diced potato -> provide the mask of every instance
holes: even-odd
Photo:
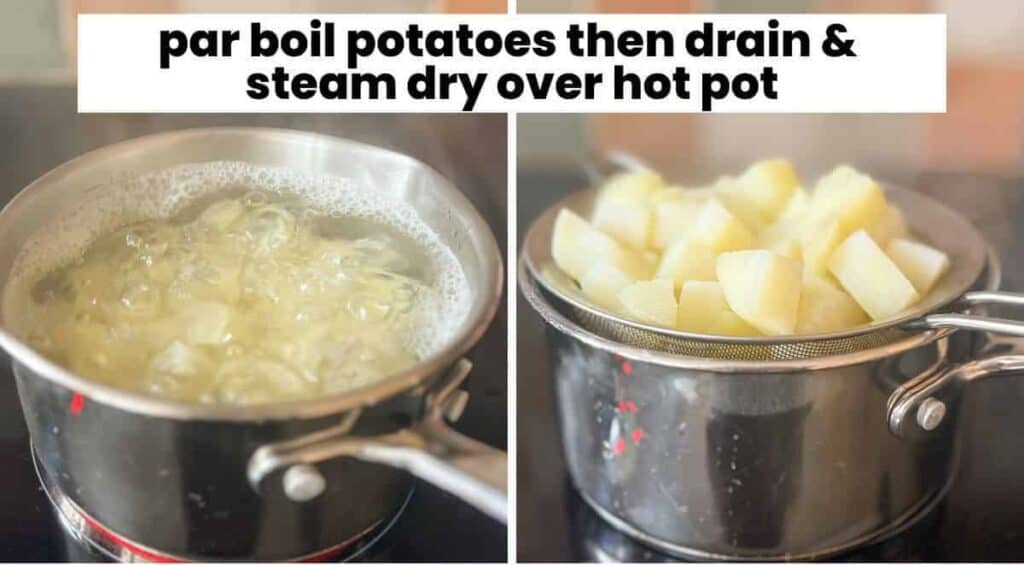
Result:
[[[801,256],[800,231],[793,226],[781,223],[776,223],[767,228],[759,234],[757,248],[761,248],[766,249],[780,253],[794,259],[800,260]]]
[[[742,187],[736,179],[731,177],[722,177],[713,186],[715,197],[719,199],[727,209],[737,217],[750,229],[754,231],[759,231],[772,222],[742,192]]]
[[[925,244],[902,238],[895,238],[888,244],[887,253],[900,270],[911,282],[919,293],[923,295],[928,293],[941,276],[949,269],[950,263],[948,256],[941,251]]]
[[[713,186],[701,187],[686,187],[673,185],[654,191],[649,197],[648,201],[653,206],[666,202],[682,200],[705,200],[714,196],[717,191]]]
[[[807,226],[801,236],[801,256],[805,273],[820,276],[828,273],[828,261],[834,251],[845,239],[847,235],[839,220],[833,219],[818,224]]]
[[[645,204],[610,202],[598,202],[594,215],[594,225],[600,230],[635,249],[642,249],[650,246],[654,222],[653,211]]]
[[[653,226],[653,215],[649,200],[650,196],[663,186],[663,181],[657,173],[646,171],[638,172],[622,173],[611,178],[605,185],[598,198],[593,218],[594,224],[600,230],[637,249],[643,249],[649,245]]]
[[[227,330],[230,319],[231,309],[223,303],[207,301],[193,303],[183,308],[179,313],[178,320],[182,327],[186,342],[190,345],[206,345],[222,343],[227,336]]]
[[[664,188],[664,182],[661,176],[653,171],[647,170],[643,171],[631,171],[615,174],[604,183],[600,191],[599,200],[604,200],[624,202],[645,202],[655,192]]]
[[[717,320],[708,328],[706,333],[714,335],[734,336],[743,337],[751,337],[763,335],[758,329],[744,321],[741,317],[731,310],[727,310],[722,312]]]
[[[783,159],[772,159],[753,163],[739,178],[740,192],[762,216],[767,220],[774,220],[782,211],[790,198],[801,184],[798,176],[790,161]]]
[[[695,220],[692,231],[693,237],[714,251],[719,252],[752,248],[755,243],[755,237],[748,228],[717,199],[712,199],[705,203]]]
[[[688,281],[683,284],[678,296],[676,327],[682,330],[698,333],[707,333],[709,328],[717,322],[723,312],[730,311],[721,286],[717,281]]]
[[[903,213],[895,206],[889,205],[883,215],[875,222],[865,228],[871,237],[883,248],[887,246],[892,239],[905,237],[908,232]]]
[[[686,281],[693,280],[709,281],[715,279],[715,263],[716,253],[703,243],[693,238],[685,237],[670,246],[663,255],[656,272],[657,278],[672,280],[677,288],[681,288]]]
[[[218,230],[224,230],[227,228],[245,212],[245,206],[237,199],[229,199],[219,201],[209,206],[199,215],[198,219],[200,223],[214,228]]]
[[[621,290],[618,296],[623,308],[623,313],[640,321],[670,327],[675,323],[677,309],[674,286],[671,280],[661,279],[635,282]]]
[[[805,276],[801,292],[797,319],[796,332],[800,334],[825,333],[853,327],[867,323],[869,319],[867,315],[854,299],[844,291],[822,277],[814,276]]]
[[[869,315],[874,321],[890,317],[902,311],[919,299],[919,295],[912,284],[896,265],[864,230],[858,230],[848,237],[834,252],[829,261],[829,268],[844,288]]]
[[[693,226],[704,205],[704,201],[697,199],[681,199],[659,203],[654,210],[654,224],[651,244],[654,249],[665,249],[674,242],[686,235]]]
[[[764,250],[749,250],[724,253],[718,256],[716,270],[727,301],[732,310],[744,320],[767,335],[780,335],[793,333],[796,323],[801,287],[801,270],[800,263],[782,255]]]
[[[601,261],[593,266],[579,281],[583,294],[598,304],[613,311],[621,311],[621,304],[618,298],[619,291],[635,282],[636,278],[624,270],[613,264],[606,261]]]
[[[884,194],[875,181],[847,166],[840,166],[820,180],[811,199],[809,210],[809,224],[817,224],[833,218],[840,220],[842,230],[848,233],[871,226],[886,214],[887,204]]]
[[[808,212],[810,201],[810,197],[806,190],[802,188],[797,188],[792,194],[784,207],[777,217],[774,225],[786,225],[797,229],[804,220]]]
[[[624,246],[606,234],[595,228],[582,218],[568,209],[561,209],[555,222],[552,240],[552,257],[558,266],[576,280],[580,280],[593,265],[603,260],[618,264],[629,254]]]

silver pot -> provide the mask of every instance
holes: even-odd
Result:
[[[11,332],[1,310],[0,345],[11,354],[21,402],[42,474],[80,511],[114,534],[152,553],[178,558],[282,560],[306,556],[349,542],[387,518],[407,498],[412,474],[450,491],[502,521],[506,513],[506,454],[452,431],[445,422],[458,417],[467,399],[458,388],[471,366],[462,356],[480,338],[496,311],[501,291],[501,259],[491,231],[467,200],[446,179],[414,159],[379,148],[321,135],[283,130],[237,128],[181,131],[139,138],[88,153],[51,171],[27,187],[0,214],[0,279],[7,280],[17,252],[39,226],[78,207],[87,191],[100,189],[111,180],[201,161],[232,160],[346,177],[393,193],[413,205],[424,220],[456,254],[472,290],[470,311],[448,347],[406,371],[352,392],[308,400],[253,406],[201,406],[165,401],[116,389],[74,375],[36,353]]]
[[[922,516],[942,498],[957,468],[957,419],[961,386],[973,380],[1024,369],[1024,352],[1012,341],[981,333],[953,330],[945,324],[1021,333],[1020,323],[971,317],[966,310],[926,316],[933,330],[904,332],[899,339],[858,351],[798,360],[735,360],[670,353],[628,344],[596,330],[607,325],[589,325],[575,302],[536,278],[538,271],[529,264],[551,240],[546,221],[558,206],[547,211],[528,233],[519,272],[520,290],[545,321],[564,452],[571,478],[585,501],[612,526],[659,550],[684,558],[758,560],[823,558],[897,533]],[[999,262],[990,250],[983,275],[974,275],[974,292],[964,295],[978,302],[1021,303],[1021,296],[993,292],[999,285]]]

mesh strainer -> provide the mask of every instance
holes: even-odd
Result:
[[[620,316],[593,303],[584,297],[577,284],[553,264],[550,251],[553,224],[559,209],[568,208],[587,218],[591,215],[597,189],[589,189],[572,194],[548,209],[535,221],[526,236],[522,258],[531,277],[537,281],[549,301],[574,321],[593,333],[626,345],[684,356],[751,361],[812,359],[858,352],[893,343],[923,332],[932,332],[938,337],[956,329],[970,329],[1024,337],[1024,322],[978,316],[969,313],[969,306],[988,303],[997,304],[1024,305],[1024,295],[1002,292],[969,290],[980,280],[985,269],[988,244],[968,220],[955,211],[924,195],[906,189],[886,186],[886,196],[905,213],[910,231],[918,238],[946,252],[950,256],[951,268],[934,289],[911,309],[893,318],[837,332],[805,335],[762,337],[743,337],[696,334],[647,324]]]

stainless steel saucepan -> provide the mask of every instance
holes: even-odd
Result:
[[[453,431],[445,422],[458,417],[467,399],[458,386],[471,370],[463,355],[481,336],[495,314],[502,287],[502,262],[491,230],[464,196],[439,174],[415,159],[386,150],[328,136],[285,130],[235,128],[190,130],[147,136],[94,151],[54,169],[27,187],[0,214],[0,280],[8,280],[17,253],[40,225],[74,212],[90,193],[120,180],[188,163],[212,161],[239,161],[342,177],[405,200],[455,254],[466,275],[472,294],[468,313],[445,348],[406,371],[355,391],[308,400],[248,406],[182,404],[123,391],[77,376],[45,359],[10,331],[10,313],[0,310],[0,344],[12,357],[22,406],[42,473],[82,512],[115,534],[157,554],[187,559],[252,559],[268,561],[298,558],[352,540],[386,518],[408,496],[412,474],[444,488],[499,520],[506,516],[506,454]]]
[[[1024,335],[1024,323],[983,316],[985,303],[1024,305],[1024,295],[998,292],[999,262],[977,230],[962,215],[923,195],[890,186],[886,193],[906,214],[912,232],[949,253],[954,267],[937,289],[912,311],[892,320],[834,334],[753,338],[701,335],[658,328],[619,317],[587,302],[576,285],[549,262],[552,221],[562,206],[589,216],[596,190],[573,194],[544,212],[527,233],[519,271],[520,289],[546,323],[564,449],[571,477],[585,500],[613,526],[663,551],[682,557],[758,560],[822,558],[894,534],[926,513],[943,496],[957,466],[957,416],[961,387],[975,379],[1024,370],[1024,352],[1019,343],[994,334]]]

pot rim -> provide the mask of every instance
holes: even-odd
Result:
[[[684,369],[727,374],[760,374],[801,372],[836,368],[864,363],[891,356],[909,349],[926,345],[948,336],[957,330],[953,328],[942,328],[922,331],[911,334],[906,338],[881,346],[854,352],[824,357],[792,360],[735,360],[687,356],[646,349],[620,343],[591,332],[563,315],[541,295],[537,281],[531,276],[524,251],[518,260],[518,277],[520,290],[531,306],[543,319],[547,325],[576,340],[596,348],[630,360]],[[986,266],[994,272],[989,276],[985,286],[991,291],[999,287],[1000,269],[996,253],[990,247]]]
[[[35,180],[16,194],[0,211],[0,226],[13,214],[33,190],[59,179],[74,170],[113,157],[118,154],[208,135],[255,135],[326,142],[388,153],[390,158],[412,162],[448,181],[437,186],[455,205],[465,211],[475,231],[480,231],[486,253],[482,285],[477,289],[481,296],[470,309],[461,331],[454,335],[443,349],[406,370],[357,389],[310,399],[249,405],[203,405],[163,399],[117,388],[79,376],[50,361],[18,338],[0,321],[0,346],[10,354],[12,361],[25,366],[38,376],[47,379],[89,399],[131,412],[177,420],[235,421],[240,422],[315,418],[344,412],[354,408],[372,405],[422,384],[452,364],[478,342],[496,315],[503,289],[503,262],[493,231],[462,192],[432,167],[410,156],[382,147],[325,134],[294,129],[262,127],[209,127],[176,130],[135,137],[89,151],[57,166]]]

